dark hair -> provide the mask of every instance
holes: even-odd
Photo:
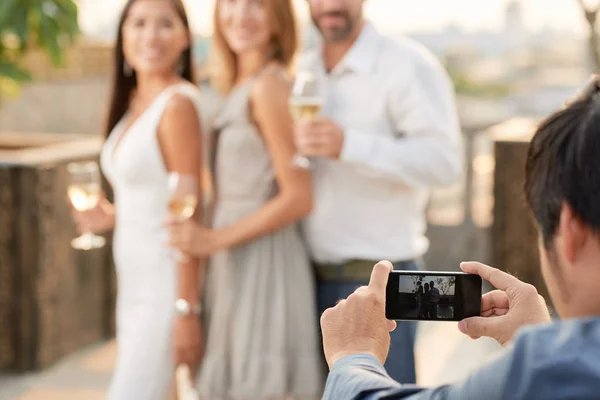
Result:
[[[600,80],[596,75],[581,92],[561,110],[557,111],[540,124],[530,144],[526,165],[526,179],[525,188],[527,201],[539,226],[545,246],[548,248],[558,228],[562,203],[566,202],[580,219],[594,230],[600,233]]]
[[[128,76],[125,75],[124,68],[125,59],[123,49],[123,26],[131,7],[137,0],[128,0],[123,9],[119,21],[117,38],[114,49],[114,62],[112,92],[107,121],[105,137],[108,137],[113,129],[128,110],[132,92],[137,84],[137,79],[134,71]],[[192,62],[192,37],[186,12],[182,0],[170,0],[176,11],[187,29],[190,40],[190,45],[182,54],[182,66],[181,77],[193,83],[194,81]]]

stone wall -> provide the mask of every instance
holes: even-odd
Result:
[[[13,99],[2,99],[0,106],[0,131],[27,132],[88,133],[100,133],[103,129],[108,91],[108,84],[112,66],[113,48],[110,44],[90,42],[82,38],[77,44],[67,50],[64,56],[64,63],[58,67],[52,65],[47,56],[39,51],[28,52],[23,61],[23,66],[32,73],[33,81],[24,85],[20,95]]]
[[[27,132],[84,133],[94,134],[103,132],[109,92],[109,79],[106,77],[82,78],[74,80],[44,81],[38,81],[24,86],[21,94],[18,98],[5,100],[0,107],[0,131]]]
[[[81,133],[92,134],[103,133],[110,92],[110,78],[112,71],[113,48],[111,44],[97,43],[82,40],[66,52],[64,65],[57,67],[52,66],[46,56],[38,52],[29,53],[24,60],[24,65],[32,74],[34,81],[23,86],[19,97],[12,99],[0,99],[0,131],[27,132]],[[207,74],[200,65],[196,74],[200,79]]]

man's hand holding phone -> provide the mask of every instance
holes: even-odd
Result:
[[[392,266],[389,261],[381,261],[374,266],[368,286],[359,288],[345,300],[341,300],[336,306],[325,311],[321,317],[321,323],[325,356],[330,367],[339,359],[352,354],[371,354],[383,364],[389,351],[390,339],[389,333],[397,327],[395,321],[386,319],[386,293],[398,293],[398,281],[391,280]],[[494,338],[502,345],[508,343],[519,328],[525,325],[550,322],[551,318],[544,300],[533,286],[521,281],[509,274],[477,262],[461,263],[461,269],[466,273],[480,276],[498,289],[481,296],[481,316],[467,318],[459,322],[459,330],[474,338],[485,336]],[[414,275],[423,274],[413,271]]]
[[[370,279],[369,285],[360,287],[346,299],[339,302],[335,307],[327,309],[321,316],[321,323],[324,351],[330,369],[336,361],[348,355],[355,354],[369,354],[374,356],[383,364],[388,354],[390,343],[390,332],[396,328],[396,323],[385,318],[386,288],[392,265],[389,261],[381,261],[374,266]]]
[[[498,289],[482,295],[481,316],[468,318],[459,322],[459,330],[475,339],[484,336],[494,338],[503,346],[511,340],[518,329],[525,325],[552,322],[544,299],[538,293],[535,287],[519,280],[513,276],[497,269],[477,262],[463,262],[460,267],[464,272],[479,275]]]

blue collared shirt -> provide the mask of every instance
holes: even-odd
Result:
[[[500,358],[477,371],[461,383],[428,389],[410,385],[403,385],[391,379],[377,359],[369,355],[360,354],[348,356],[336,362],[330,372],[323,399],[332,400],[342,400],[361,399],[368,400],[391,399],[424,400],[495,400],[499,399],[526,400],[542,399],[547,400],[572,399],[577,400],[600,399],[600,318],[561,321],[546,325],[525,328],[517,335],[511,348]]]

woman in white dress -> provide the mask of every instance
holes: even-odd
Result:
[[[206,284],[206,350],[199,372],[199,390],[203,399],[212,400],[238,399],[261,400],[318,398],[321,394],[321,362],[312,271],[297,222],[311,211],[312,203],[311,177],[309,172],[292,166],[292,159],[295,152],[292,121],[288,108],[291,83],[287,73],[297,48],[292,0],[216,0],[213,49],[223,62],[216,68],[213,82],[227,96],[215,123],[216,158],[214,164],[216,200],[212,230],[192,221],[171,225],[170,245],[192,256],[201,257],[212,255]]]
[[[171,172],[195,176],[200,190],[201,162],[201,127],[199,111],[199,91],[192,83],[191,36],[182,0],[128,0],[120,21],[116,45],[113,90],[109,113],[106,140],[101,153],[101,167],[114,192],[114,205],[103,199],[95,209],[75,214],[80,230],[99,232],[114,229],[114,256],[118,283],[116,320],[118,352],[116,365],[108,395],[109,400],[165,400],[172,394],[175,365],[186,364],[195,367],[202,354],[203,336],[200,321],[193,311],[200,297],[202,270],[199,259],[191,258],[179,262],[165,243],[168,236],[163,225],[168,213],[168,177]]]

